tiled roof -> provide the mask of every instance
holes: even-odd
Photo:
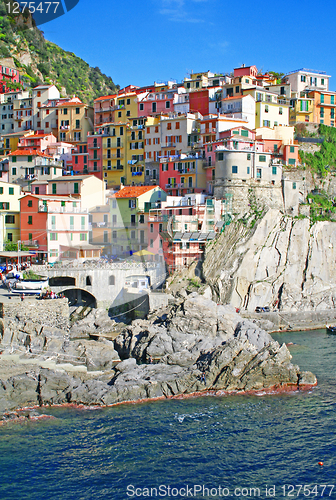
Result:
[[[47,155],[39,151],[34,150],[30,149],[26,149],[18,150],[17,148],[17,150],[8,154],[8,156],[37,156],[49,158],[53,158],[51,157],[53,156]]]
[[[135,198],[152,190],[156,188],[158,186],[126,186],[118,192],[113,196],[118,199],[123,198]]]

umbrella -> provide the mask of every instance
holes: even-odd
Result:
[[[156,255],[152,253],[147,250],[143,249],[145,250],[141,250],[132,254],[135,256],[139,256],[140,257],[150,255]]]

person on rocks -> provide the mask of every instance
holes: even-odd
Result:
[[[151,355],[149,355],[149,364],[152,364],[153,363],[153,359]]]
[[[201,377],[201,382],[204,382],[204,385],[206,385],[206,378],[205,371],[203,371]]]

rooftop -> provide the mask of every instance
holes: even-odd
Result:
[[[158,186],[126,186],[123,188],[114,195],[114,197],[119,199],[122,198],[135,198],[152,190],[156,188]]]

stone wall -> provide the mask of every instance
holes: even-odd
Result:
[[[275,185],[274,183],[259,180],[251,179],[249,181],[239,180],[224,180],[219,183],[216,182],[214,189],[214,194],[216,198],[224,198],[227,193],[233,194],[233,213],[243,214],[249,211],[249,207],[251,203],[251,199],[250,190],[253,189],[253,196],[258,206],[263,207],[274,208],[282,210],[284,207],[282,192],[282,186],[280,181],[275,181]]]

